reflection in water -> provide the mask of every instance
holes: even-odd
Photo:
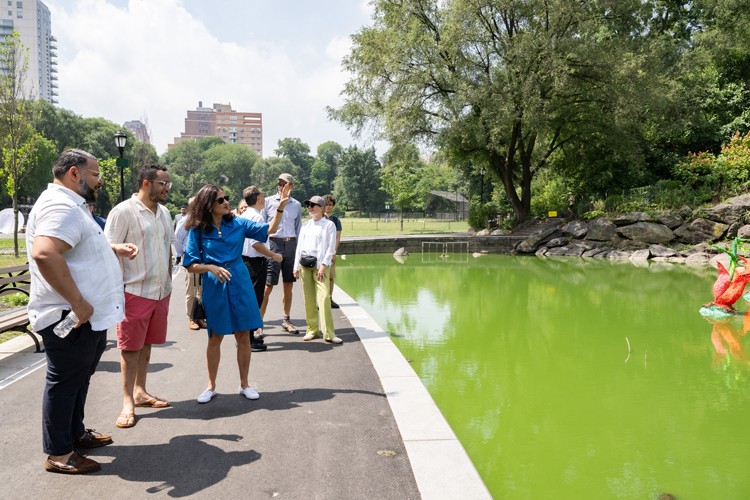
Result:
[[[750,450],[737,444],[750,441],[750,393],[747,382],[748,359],[741,345],[746,317],[714,324],[713,347],[706,337],[706,325],[695,311],[704,302],[715,278],[713,270],[668,266],[637,268],[628,264],[576,259],[541,259],[491,255],[456,265],[450,258],[427,263],[415,258],[398,265],[391,256],[351,256],[338,268],[337,283],[368,310],[410,360],[496,498],[655,498],[666,491],[678,498],[748,498],[750,478],[746,473]],[[718,370],[712,361],[716,355],[739,362]]]
[[[708,322],[713,324],[711,335],[711,340],[717,355],[716,362],[724,362],[729,357],[747,364],[750,360],[740,340],[750,329],[750,312],[739,314],[720,319],[706,318]]]

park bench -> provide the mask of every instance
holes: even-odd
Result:
[[[23,265],[0,268],[0,295],[5,295],[19,293],[29,296],[30,286],[30,277],[28,264]],[[0,332],[19,328],[23,329],[34,341],[36,348],[36,352],[43,352],[40,342],[36,335],[25,327],[29,324],[27,308],[23,306],[4,313],[0,316]]]

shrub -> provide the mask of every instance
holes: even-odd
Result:
[[[12,307],[19,307],[27,305],[29,300],[28,296],[22,293],[16,293],[14,294],[0,296],[0,301]]]
[[[477,197],[473,197],[470,204],[470,208],[468,220],[469,226],[477,230],[480,230],[488,227],[488,222],[495,219],[496,209],[492,203],[481,203]]]

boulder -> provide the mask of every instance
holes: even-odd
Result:
[[[739,229],[743,224],[740,222],[734,222],[729,225],[729,226],[726,232],[725,237],[725,238],[730,239],[734,239],[737,235]]]
[[[750,238],[750,225],[743,225],[738,229],[737,233],[737,237],[744,239],[746,239]]]
[[[730,224],[740,222],[744,222],[744,215],[747,210],[745,207],[739,205],[729,204],[719,204],[712,207],[701,211],[706,218],[715,222]]]
[[[677,213],[683,220],[687,220],[691,219],[693,214],[693,211],[689,206],[685,205],[678,209]]]
[[[651,222],[655,220],[654,217],[644,212],[632,212],[628,213],[619,215],[611,221],[617,226],[624,226],[634,224],[638,222]]]
[[[583,238],[587,234],[588,230],[587,224],[583,221],[577,220],[573,220],[562,227],[562,232],[564,236],[569,236],[573,238],[578,239]]]
[[[709,263],[711,258],[711,254],[699,252],[690,255],[685,258],[685,263],[695,265],[704,265]]]
[[[641,262],[648,261],[651,252],[647,249],[643,249],[641,250],[637,250],[632,253],[629,259],[635,262]]]
[[[607,258],[611,260],[628,260],[632,254],[631,252],[619,250],[613,250],[608,253]]]
[[[738,206],[746,210],[750,210],[750,194],[744,194],[739,196],[728,199],[726,203],[730,205]]]
[[[606,251],[606,250],[599,248],[591,248],[593,249],[586,250],[582,253],[581,257],[594,257],[601,253]]]
[[[561,247],[547,248],[546,254],[544,255],[548,257],[553,256],[569,256],[568,252],[568,248],[563,246],[559,246]]]
[[[490,233],[493,236],[503,236],[508,234],[508,231],[505,230],[500,228],[495,230]]]
[[[539,257],[544,257],[547,252],[547,247],[540,247],[535,253],[536,256]]]
[[[711,267],[717,268],[717,262],[721,262],[722,265],[727,269],[729,269],[730,263],[730,257],[727,253],[722,253],[711,257],[708,263]]]
[[[603,241],[611,241],[615,236],[617,232],[617,227],[605,217],[601,217],[594,219],[588,223],[588,231],[586,235],[586,240]]]
[[[673,256],[671,257],[667,257],[667,262],[672,263],[679,264],[683,264],[686,262],[686,258],[677,256]]]
[[[667,243],[675,238],[673,231],[663,224],[650,222],[637,222],[637,223],[617,228],[618,232],[629,239],[646,243],[653,244]]]
[[[393,253],[394,258],[395,257],[399,257],[408,256],[409,254],[405,247],[401,247]]]
[[[475,234],[475,236],[489,236],[490,234],[490,230],[488,229],[482,229]]]
[[[670,257],[676,255],[676,252],[670,248],[661,245],[656,244],[649,246],[649,251],[652,257]]]
[[[665,225],[670,229],[674,229],[678,227],[684,223],[683,218],[679,215],[675,213],[669,212],[662,212],[657,219],[660,223]]]
[[[707,241],[715,241],[723,236],[727,229],[727,224],[711,221],[704,218],[698,218],[677,228],[674,232],[680,242],[691,244],[695,244]]]
[[[515,248],[517,252],[524,253],[530,253],[535,252],[539,245],[548,238],[560,232],[558,227],[550,227],[549,228],[538,230],[531,233],[527,239],[519,243]]]
[[[560,247],[565,245],[569,242],[568,238],[564,237],[559,237],[551,239],[547,242],[546,242],[545,246],[548,248]]]

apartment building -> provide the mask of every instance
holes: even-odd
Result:
[[[148,128],[142,121],[138,120],[132,120],[124,123],[123,127],[130,131],[133,135],[138,141],[146,144],[150,144],[150,137],[149,133]]]
[[[26,79],[24,83],[24,94],[32,99],[44,99],[56,105],[58,100],[56,39],[51,35],[51,18],[49,9],[44,3],[38,0],[0,0],[0,39],[8,36],[14,31],[19,32],[21,43],[28,49],[29,61]]]
[[[185,122],[185,132],[182,132],[180,137],[176,137],[170,147],[184,140],[193,140],[203,137],[219,137],[228,143],[242,144],[256,151],[261,158],[263,154],[262,143],[263,136],[262,113],[241,112],[232,110],[231,104],[221,104],[215,103],[210,107],[204,107],[202,101],[199,101],[198,106],[195,110],[188,110]]]

